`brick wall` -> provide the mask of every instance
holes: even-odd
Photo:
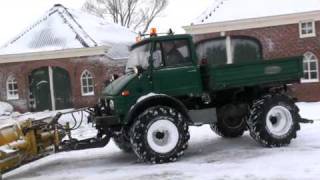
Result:
[[[110,63],[110,61],[107,57],[103,56],[97,56],[93,57],[70,58],[66,59],[54,59],[50,60],[34,61],[15,63],[0,64],[0,101],[7,101],[13,105],[16,110],[24,112],[30,110],[29,105],[29,75],[35,70],[42,67],[49,67],[47,66],[57,67],[61,68],[65,70],[69,73],[71,85],[72,103],[75,108],[85,107],[94,105],[96,103],[105,84],[106,80],[110,79],[110,76],[115,73],[122,74],[124,70],[123,64]],[[81,96],[81,86],[80,79],[81,75],[84,70],[88,70],[92,73],[94,80],[94,86],[95,96]],[[6,80],[10,75],[15,75],[18,85],[19,95],[19,100],[12,100],[8,101],[6,91]]]
[[[226,35],[235,36],[243,36],[252,37],[258,39],[261,43],[263,50],[263,55],[264,59],[269,59],[286,57],[295,56],[300,56],[309,51],[313,53],[317,56],[318,60],[320,59],[320,20],[316,24],[316,37],[304,38],[300,38],[299,33],[299,24],[295,24],[279,26],[261,28],[242,30],[226,32]],[[301,101],[320,101],[320,83],[304,83],[291,86],[293,92],[296,97]],[[213,33],[209,34],[204,34],[194,35],[195,42],[198,42],[202,40],[220,37],[220,33]]]

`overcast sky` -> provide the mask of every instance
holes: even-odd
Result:
[[[69,8],[80,9],[85,0],[1,0],[0,3],[0,46],[7,42],[27,28],[33,23],[37,21],[40,17],[56,3],[60,3]],[[155,21],[152,26],[157,28],[161,31],[166,31],[170,28],[173,28],[175,32],[183,33],[181,26],[185,25],[189,25],[191,21],[201,14],[210,4],[213,0],[169,0],[169,5],[166,10],[162,15],[162,16]]]

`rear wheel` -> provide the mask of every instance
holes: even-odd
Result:
[[[250,130],[250,134],[256,141],[265,146],[270,147],[279,147],[289,145],[292,139],[296,138],[297,132],[300,128],[299,122],[301,118],[298,113],[299,111],[298,107],[294,103],[294,102],[290,97],[280,94],[274,94],[272,95],[267,95],[255,101],[250,112],[250,116],[248,120],[248,125]]]
[[[234,138],[242,136],[245,131],[247,127],[246,126],[247,105],[234,105],[230,104],[218,109],[218,121],[211,125],[211,129],[217,134],[222,137],[229,138]]]
[[[176,161],[178,158],[184,154],[184,150],[187,148],[188,144],[189,137],[188,126],[186,119],[181,113],[170,107],[164,106],[156,106],[147,109],[140,115],[136,118],[136,120],[131,129],[130,138],[131,143],[134,151],[139,158],[144,161],[154,163],[163,163]]]

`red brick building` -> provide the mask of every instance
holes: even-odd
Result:
[[[210,8],[209,8],[189,26],[184,27],[187,33],[193,34],[196,42],[210,39],[217,40],[223,38],[226,45],[227,63],[234,63],[232,59],[232,54],[234,50],[233,45],[233,39],[241,38],[256,39],[260,44],[262,51],[262,57],[267,60],[270,59],[294,56],[304,56],[304,78],[301,79],[301,84],[291,86],[292,90],[300,101],[320,101],[319,65],[320,53],[320,1],[316,0],[303,0],[305,1],[296,0],[216,0]]]
[[[135,40],[136,34],[127,29],[82,12],[65,8],[61,5],[56,5],[34,24],[0,49],[0,101],[6,101],[12,104],[17,110],[24,111],[39,111],[48,109],[53,110],[74,107],[83,107],[90,106],[96,103],[102,89],[107,81],[113,73],[122,73],[129,53],[129,47]]]

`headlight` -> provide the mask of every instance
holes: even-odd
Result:
[[[109,105],[110,109],[113,110],[115,109],[114,102],[113,100],[110,100]]]

